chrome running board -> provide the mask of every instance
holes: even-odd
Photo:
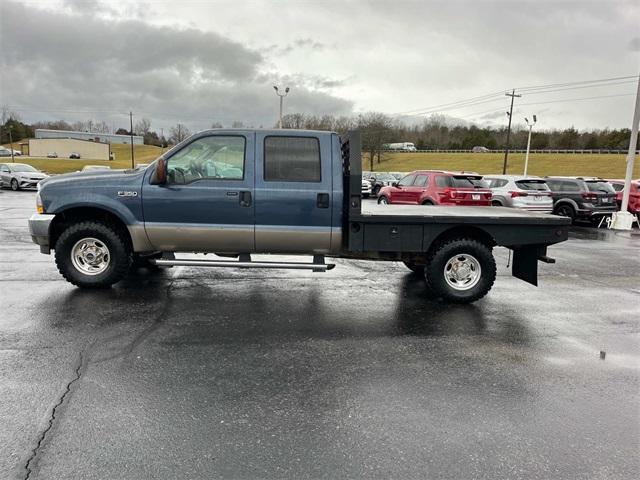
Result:
[[[321,255],[314,256],[314,263],[294,262],[280,262],[258,261],[252,261],[248,255],[242,255],[240,261],[226,260],[211,260],[173,259],[149,259],[150,263],[160,266],[184,266],[207,267],[254,268],[281,269],[307,269],[316,272],[323,272],[334,268],[336,264],[328,264],[324,263],[324,257]]]

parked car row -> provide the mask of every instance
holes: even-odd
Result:
[[[483,176],[473,172],[455,172],[436,170],[420,170],[406,174],[396,182],[388,179],[394,175],[388,173],[364,172],[362,186],[363,196],[375,195],[379,204],[457,205],[468,206],[503,206],[538,212],[551,213],[577,220],[587,220],[596,222],[620,209],[624,184],[624,180],[609,180],[593,177],[545,177],[509,175],[491,175]],[[640,180],[634,180],[631,186],[628,209],[631,214],[640,214]]]
[[[2,146],[0,146],[0,157],[11,157],[12,155],[12,150]],[[22,154],[23,153],[19,150],[15,150],[14,148],[13,152],[13,156],[21,156]]]
[[[49,175],[37,169],[30,165],[21,163],[0,163],[0,188],[10,188],[15,191],[26,189],[37,189],[37,184],[42,180],[49,177]],[[84,165],[81,171],[84,172],[90,171],[94,173],[107,170],[111,170],[109,166],[95,165]]]
[[[0,163],[0,187],[10,188],[15,191],[22,189],[37,188],[38,182],[48,177],[46,173],[42,172],[27,164],[17,163]]]

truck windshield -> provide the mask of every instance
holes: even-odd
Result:
[[[523,190],[530,190],[549,191],[549,187],[544,180],[534,179],[528,179],[524,180],[520,180],[515,182],[518,187]]]
[[[488,188],[488,183],[481,178],[483,177],[475,176],[461,176],[459,175],[451,177],[452,186],[459,188]]]
[[[591,191],[594,192],[615,193],[615,191],[611,185],[607,182],[603,181],[586,181],[587,188]]]

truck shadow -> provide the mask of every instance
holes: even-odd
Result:
[[[72,289],[66,294],[47,299],[46,322],[48,328],[100,335],[99,330],[126,337],[139,329],[171,327],[172,333],[163,339],[163,343],[180,344],[209,344],[280,341],[292,342],[310,339],[346,339],[395,337],[488,336],[502,342],[525,344],[531,340],[526,322],[514,309],[486,298],[470,305],[453,305],[428,297],[425,280],[420,275],[408,274],[401,277],[400,285],[390,288],[381,295],[379,290],[372,291],[344,282],[353,289],[343,293],[337,285],[327,290],[324,278],[278,278],[221,273],[213,277],[197,275],[175,275],[172,269],[151,273],[141,268],[111,289],[97,290]]]

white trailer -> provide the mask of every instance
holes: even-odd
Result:
[[[416,148],[414,144],[410,142],[402,142],[400,143],[394,143],[388,144],[386,145],[387,149],[391,150],[412,151],[416,151]]]

